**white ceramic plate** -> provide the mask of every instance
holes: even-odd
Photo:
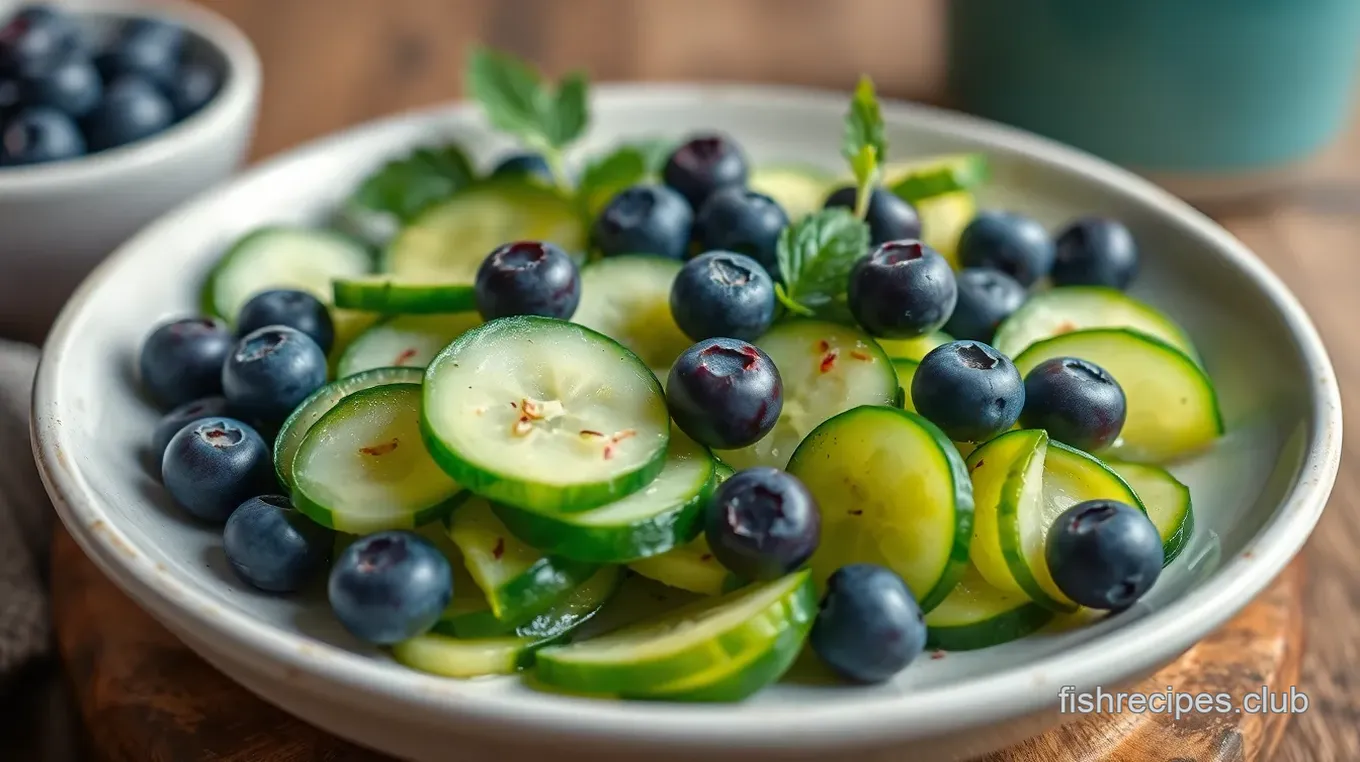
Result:
[[[221,249],[238,234],[265,222],[319,220],[376,164],[419,143],[454,135],[489,162],[507,143],[486,131],[478,111],[463,107],[398,116],[291,152],[163,218],[120,249],[83,285],[54,330],[40,369],[34,403],[34,448],[59,514],[81,545],[113,580],[212,663],[260,695],[337,734],[400,756],[467,761],[547,754],[556,759],[649,758],[731,755],[746,759],[885,750],[904,743],[921,759],[961,758],[988,751],[1052,723],[1061,686],[1112,688],[1164,665],[1252,600],[1300,548],[1320,515],[1335,475],[1341,446],[1341,407],[1331,365],[1309,319],[1279,281],[1238,241],[1186,206],[1131,175],[1070,149],[1000,126],[920,107],[885,103],[891,157],[976,149],[991,154],[996,174],[981,202],[1030,212],[1054,227],[1079,214],[1110,213],[1132,226],[1146,256],[1136,290],[1189,328],[1219,389],[1229,434],[1213,453],[1174,469],[1193,489],[1198,529],[1189,547],[1137,609],[1082,631],[1032,638],[987,650],[922,660],[887,685],[872,688],[776,687],[739,706],[603,702],[532,692],[511,679],[462,682],[427,676],[398,666],[344,635],[319,595],[302,602],[255,592],[234,579],[219,548],[219,532],[194,524],[172,506],[140,456],[157,417],[133,385],[134,357],[144,336],[159,320],[194,311],[199,282]],[[600,87],[586,152],[622,139],[718,128],[732,134],[758,162],[800,160],[836,169],[846,96],[766,87],[652,86]]]

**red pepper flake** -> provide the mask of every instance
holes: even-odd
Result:
[[[973,472],[980,468],[984,465],[985,461],[984,459],[979,459],[972,468]]]
[[[529,416],[521,416],[512,426],[512,434],[519,436],[525,436],[532,430],[532,424]]]
[[[929,658],[933,660],[937,660],[945,658],[947,652],[937,649],[931,653]]]
[[[407,348],[400,353],[394,360],[394,366],[401,366],[406,362],[416,356],[417,350],[413,348]]]
[[[372,456],[381,456],[389,453],[397,449],[399,442],[398,438],[393,438],[388,442],[360,448],[361,453]]]
[[[700,560],[702,562],[707,562],[713,560],[713,555],[710,553],[706,553],[701,555]]]
[[[864,511],[861,509],[854,509],[848,511],[849,515],[856,516],[863,515]]]
[[[819,368],[821,373],[827,373],[833,368],[837,355],[837,351],[831,351],[826,354],[821,361]]]
[[[500,560],[504,554],[505,546],[505,542],[503,537],[498,537],[496,544],[492,551],[493,559]]]
[[[1077,326],[1073,323],[1069,321],[1063,321],[1055,329],[1058,334],[1065,334],[1073,331],[1077,329]]]
[[[830,344],[825,340],[821,340],[816,344],[818,353],[827,353],[830,349]]]
[[[604,449],[603,454],[603,459],[608,460],[612,459],[616,451],[615,446],[621,442],[636,435],[636,431],[632,429],[626,429],[614,434]]]
[[[518,405],[516,402],[512,401],[509,403],[512,408],[517,409],[518,409]]]
[[[600,432],[592,430],[582,430],[578,433],[583,437],[593,437],[602,438],[606,435]]]
[[[855,350],[850,353],[852,358],[856,359],[856,360],[868,362],[872,360],[871,356],[859,350]]]

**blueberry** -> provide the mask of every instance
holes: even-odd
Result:
[[[934,250],[917,240],[885,242],[854,265],[850,273],[847,294],[849,308],[858,323],[872,335],[887,338],[909,338],[921,336],[939,329],[951,316],[957,300],[957,288],[954,274],[948,262]]]
[[[24,74],[39,74],[82,51],[84,43],[79,25],[71,15],[48,5],[32,5],[20,9],[0,29],[0,72]]]
[[[873,188],[864,219],[870,228],[871,246],[893,241],[921,238],[922,227],[918,212],[911,204],[885,189]],[[824,208],[839,207],[853,209],[856,201],[857,191],[853,185],[835,190],[826,200]]]
[[[1084,285],[1103,286],[1125,290],[1137,275],[1139,258],[1137,243],[1128,228],[1116,220],[1096,217],[1090,217],[1076,220],[1058,236],[1052,274],[1055,285]]]
[[[329,578],[328,596],[333,611],[342,624],[356,637],[374,644],[391,645],[424,633],[437,622],[452,597],[452,570],[446,557],[429,541],[410,531],[386,531],[361,538],[350,546],[334,561]]]
[[[711,195],[698,212],[694,226],[694,237],[703,251],[720,250],[745,254],[755,259],[772,275],[777,273],[776,249],[780,233],[789,223],[789,219],[780,205],[768,196],[740,187],[733,187],[720,190]]]
[[[48,106],[75,118],[83,117],[97,105],[102,95],[103,85],[96,68],[86,60],[75,58],[59,64],[43,73],[20,78],[21,98],[25,104],[33,106]]]
[[[593,245],[605,256],[632,254],[650,254],[679,259],[685,257],[691,234],[694,213],[683,197],[669,187],[653,185],[637,185],[624,190],[613,197],[594,223],[591,236]]]
[[[772,580],[798,569],[812,556],[820,540],[820,513],[816,500],[800,480],[788,472],[769,467],[756,467],[736,472],[715,490],[705,514],[705,537],[715,558],[726,568],[744,580]]]
[[[1009,358],[985,343],[973,341],[954,341],[937,347],[925,355],[916,370],[910,390],[913,405],[919,413],[940,428],[952,441],[982,443],[1014,427],[1025,402],[1025,387],[1017,370]]]
[[[277,325],[257,329],[238,340],[221,369],[221,383],[224,394],[234,409],[249,417],[272,423],[282,421],[308,396],[326,382],[328,368],[326,355],[310,337],[293,328]]]
[[[265,495],[248,499],[232,512],[226,523],[223,534],[223,547],[230,565],[242,579],[257,588],[272,592],[292,592],[298,590],[325,565],[334,544],[334,532],[314,522],[292,508],[289,498],[279,495]]]
[[[737,449],[756,443],[773,428],[782,410],[783,382],[772,359],[760,349],[748,343],[729,338],[713,338],[698,342],[679,356],[670,370],[666,388],[668,408],[676,425],[692,439],[715,449]]]
[[[1000,270],[1013,278],[1027,288],[1049,273],[1054,263],[1055,252],[1053,243],[1044,227],[1038,222],[1028,217],[1005,211],[982,211],[964,229],[958,243],[958,255],[963,268],[981,267]]]
[[[234,339],[224,323],[218,320],[203,318],[177,319],[158,326],[143,343],[139,358],[140,380],[146,391],[156,402],[166,409],[205,397],[219,395],[222,389],[221,376],[223,365],[231,352]]]
[[[1034,367],[1024,378],[1025,399],[1020,421],[1025,428],[1044,429],[1054,439],[1081,450],[1095,452],[1112,444],[1118,437],[1126,418],[1126,399],[1122,388],[1106,370],[1088,361],[1070,357],[1060,357],[1047,360]]]
[[[221,85],[221,77],[216,69],[208,65],[200,63],[189,63],[179,68],[173,80],[167,88],[166,92],[173,107],[176,119],[181,120],[195,113],[212,100]]]
[[[533,153],[522,153],[508,156],[495,166],[491,173],[493,177],[527,177],[536,179],[549,183],[555,182],[552,172],[546,160],[542,155]]]
[[[731,186],[744,186],[748,178],[747,160],[737,145],[727,137],[719,134],[702,134],[691,138],[676,148],[667,159],[662,171],[664,183],[681,194],[693,210],[699,210],[711,194],[720,189]]]
[[[485,258],[477,271],[474,287],[478,311],[484,320],[520,315],[536,315],[566,320],[573,315],[579,303],[581,294],[579,273],[575,262],[561,248],[549,243],[522,241],[502,245]]]
[[[187,425],[172,437],[162,457],[161,472],[163,483],[178,505],[198,518],[216,522],[224,522],[234,510],[249,498],[277,491],[269,448],[254,428],[238,420],[225,417],[203,418]]]
[[[229,407],[225,398],[220,396],[212,396],[191,401],[177,407],[162,416],[154,430],[152,438],[152,453],[159,464],[170,441],[182,428],[203,418],[228,416]]]
[[[318,344],[323,352],[329,352],[334,342],[334,327],[330,313],[326,306],[308,292],[295,290],[268,290],[255,295],[240,310],[237,320],[237,335],[242,336],[264,327],[278,325],[287,326],[305,334]]]
[[[0,166],[16,166],[42,163],[69,159],[81,156],[86,152],[86,144],[78,127],[68,116],[57,110],[45,107],[29,107],[19,112],[6,123],[0,137]]]
[[[108,81],[129,75],[145,78],[163,87],[171,86],[178,68],[185,37],[183,29],[175,24],[155,19],[136,19],[126,24],[120,31],[116,40],[97,60],[100,71]]]
[[[20,80],[15,77],[0,75],[0,126],[21,107],[21,87]]]
[[[159,133],[174,122],[174,109],[167,98],[148,80],[132,76],[125,76],[114,81],[107,87],[104,98],[84,120],[86,134],[91,150],[105,150],[138,141]]]
[[[673,281],[670,297],[670,310],[679,328],[691,339],[697,341],[718,337],[724,337],[752,341],[764,334],[774,320],[775,296],[773,280],[759,262],[749,256],[725,251],[713,251],[695,258],[686,263]]]
[[[809,645],[825,664],[845,679],[867,684],[885,682],[901,671],[924,651],[927,633],[923,614],[913,594],[901,577],[887,568],[872,564],[852,564],[840,568],[829,577],[819,612],[809,635]]]
[[[943,326],[944,331],[955,338],[988,342],[992,340],[999,324],[1023,305],[1028,295],[1027,290],[1011,277],[999,271],[986,268],[966,268],[955,275],[958,294],[957,302],[949,319]]]
[[[1099,610],[1120,610],[1132,605],[1153,586],[1160,574],[1164,556],[1158,530],[1143,512],[1127,504],[1111,500],[1091,500],[1074,505],[1059,516],[1050,530],[1045,547],[1046,559],[1053,581],[1066,596],[1079,605]]]

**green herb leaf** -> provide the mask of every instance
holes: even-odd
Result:
[[[496,128],[514,135],[532,149],[544,153],[551,165],[560,160],[560,152],[583,133],[589,121],[587,77],[581,73],[570,74],[554,87],[550,87],[539,72],[527,63],[509,55],[478,47],[471,54],[467,71],[467,89],[481,104],[489,120]]]
[[[439,147],[417,149],[406,156],[389,162],[362,182],[351,198],[351,202],[368,210],[390,214],[405,224],[434,204],[448,198],[464,188],[477,178],[468,157],[459,146],[451,144]]]
[[[583,207],[582,212],[593,218],[616,194],[626,188],[646,180],[651,173],[647,162],[648,158],[641,149],[630,145],[624,145],[588,164],[582,172],[577,191],[577,197]]]
[[[559,149],[571,144],[581,136],[588,124],[589,119],[588,102],[588,81],[586,75],[580,72],[573,72],[565,77],[558,85],[554,100],[551,124],[555,147]]]
[[[844,208],[834,207],[816,212],[785,228],[778,239],[777,258],[781,282],[777,285],[776,296],[785,307],[795,314],[841,320],[847,316],[846,294],[850,271],[858,260],[868,253],[870,233],[867,225]]]
[[[856,179],[857,195],[855,215],[863,219],[872,187],[877,181],[878,169],[886,160],[886,144],[884,123],[872,80],[866,76],[862,76],[856,88],[846,118],[842,149],[842,154],[847,160]]]

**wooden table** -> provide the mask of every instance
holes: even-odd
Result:
[[[847,88],[861,71],[873,76],[885,96],[937,101],[941,76],[941,0],[910,3],[893,0],[381,0],[201,0],[239,24],[257,44],[265,66],[265,89],[254,157],[264,157],[304,141],[377,116],[460,97],[465,47],[479,41],[531,58],[552,73],[583,66],[598,80],[640,79],[761,81]],[[1300,593],[1287,576],[1255,616],[1280,616],[1301,599],[1309,637],[1300,677],[1294,679],[1283,654],[1273,661],[1281,671],[1271,678],[1298,685],[1313,701],[1308,713],[1293,718],[1274,759],[1284,762],[1315,762],[1360,759],[1360,688],[1353,676],[1360,657],[1355,633],[1360,629],[1360,488],[1355,477],[1356,446],[1348,442],[1332,503],[1307,550],[1309,576]],[[1355,286],[1360,276],[1360,132],[1355,130],[1327,156],[1302,193],[1218,212],[1218,219],[1270,264],[1305,302],[1332,350],[1348,411],[1360,377],[1360,360],[1344,351],[1360,345],[1351,332]],[[149,749],[117,736],[116,728],[148,720],[146,712],[183,712],[184,706],[156,705],[137,716],[96,716],[109,687],[88,649],[69,666],[98,743],[134,745],[106,750],[110,759],[176,759],[193,744]],[[163,633],[145,634],[170,661],[147,667],[150,679],[203,666]],[[349,752],[320,750],[325,736],[304,734],[285,755],[244,756],[231,759],[369,759]],[[58,558],[76,566],[82,583],[67,594],[98,597],[101,584],[68,539],[58,536]],[[1257,759],[1256,751],[1229,744],[1200,759]],[[1140,745],[1129,762],[1167,752],[1163,746]],[[63,637],[67,659],[90,638]],[[254,715],[266,732],[277,720],[271,710]],[[1053,759],[1038,745],[1016,759]],[[191,705],[211,707],[217,684]],[[192,717],[171,716],[185,728],[198,726]]]

